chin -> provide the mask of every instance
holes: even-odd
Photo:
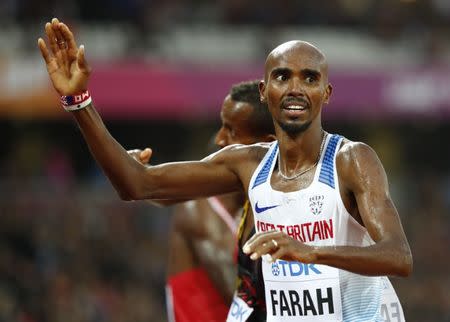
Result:
[[[278,122],[279,125],[282,129],[284,131],[289,135],[297,135],[302,133],[306,131],[310,126],[312,122],[310,121],[306,121],[308,122],[297,123],[291,122],[293,123],[286,123]]]

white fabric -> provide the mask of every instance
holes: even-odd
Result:
[[[366,229],[357,222],[347,211],[341,199],[335,161],[335,155],[342,141],[342,137],[335,135],[328,135],[324,151],[316,168],[313,182],[307,188],[292,192],[283,192],[272,189],[270,179],[277,159],[278,149],[277,142],[273,144],[253,175],[250,183],[249,198],[254,214],[256,231],[260,232],[273,229],[281,230],[296,239],[310,245],[321,246],[366,246],[374,244]],[[266,296],[267,321],[382,321],[380,312],[383,287],[383,277],[368,277],[324,265],[305,265],[301,263],[281,261],[270,263],[263,259],[263,272]],[[328,296],[333,297],[331,306]]]

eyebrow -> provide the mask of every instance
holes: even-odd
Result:
[[[303,74],[312,75],[310,76],[320,77],[321,75],[320,71],[313,69],[306,68],[301,71]]]
[[[290,73],[293,71],[289,68],[285,67],[276,67],[278,68],[274,68],[270,73],[270,75],[276,75]],[[307,68],[303,69],[302,68],[301,73],[304,74],[319,77],[321,76],[321,72],[315,69]]]
[[[282,74],[291,73],[291,69],[284,67],[278,67],[271,70],[270,75],[277,75]]]

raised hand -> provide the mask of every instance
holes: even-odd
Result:
[[[59,22],[58,18],[53,18],[51,22],[46,23],[45,27],[45,31],[50,49],[48,49],[45,41],[41,38],[38,39],[38,45],[42,55],[46,63],[47,70],[54,87],[61,96],[66,95],[73,95],[81,93],[87,90],[88,82],[91,71],[90,67],[86,61],[85,56],[84,46],[77,47],[73,34],[65,23]]]

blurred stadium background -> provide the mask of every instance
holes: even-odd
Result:
[[[56,15],[75,30],[79,44],[85,44],[88,58],[94,70],[90,88],[95,102],[113,135],[127,148],[151,146],[154,150],[154,163],[204,157],[209,139],[220,124],[219,113],[221,101],[232,83],[261,77],[263,60],[271,48],[288,39],[303,39],[317,44],[327,55],[330,61],[334,96],[324,112],[324,127],[331,132],[339,132],[354,140],[366,141],[378,152],[389,176],[393,196],[399,209],[414,256],[414,273],[409,279],[393,279],[408,321],[450,321],[450,0],[318,0],[314,1],[224,0],[219,1],[193,0],[0,0],[0,132],[1,136],[0,181],[0,322],[101,322],[105,321],[138,322],[165,321],[164,294],[165,257],[167,250],[166,236],[171,209],[159,209],[142,202],[121,202],[93,161],[73,121],[58,105],[58,98],[51,87],[36,45],[37,38],[42,35],[44,23]]]

